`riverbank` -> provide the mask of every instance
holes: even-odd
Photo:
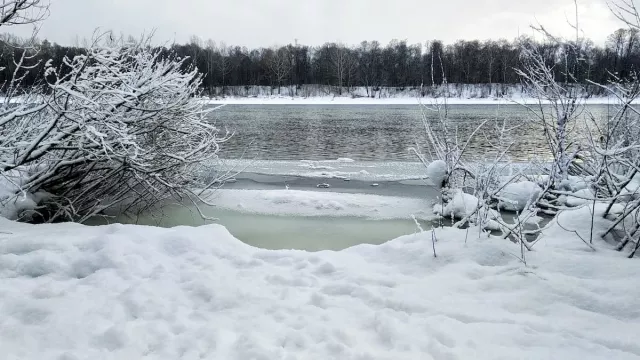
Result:
[[[214,104],[245,105],[416,105],[420,104],[429,105],[446,103],[450,105],[506,105],[529,104],[539,104],[538,99],[528,97],[490,98],[446,98],[412,97],[375,98],[338,96],[312,97],[306,97],[258,96],[256,97],[225,97],[206,99],[207,103]],[[586,105],[613,105],[617,104],[616,98],[611,97],[594,97],[581,101]]]
[[[280,105],[290,104],[295,105],[414,105],[419,103],[428,104],[446,102],[451,105],[475,105],[526,104],[538,104],[538,99],[531,97],[526,88],[519,84],[451,84],[424,88],[408,88],[382,87],[375,90],[371,87],[355,87],[345,88],[340,93],[336,87],[310,84],[303,85],[299,88],[284,86],[278,89],[265,86],[234,86],[216,89],[215,95],[206,97],[206,101],[213,104]],[[616,99],[612,96],[607,96],[601,91],[594,93],[594,89],[585,90],[584,104],[597,105],[616,104]]]
[[[476,230],[439,229],[398,238],[378,246],[362,245],[337,252],[269,251],[242,244],[220,225],[168,229],[118,224],[96,228],[74,224],[28,225],[0,219],[0,344],[7,359],[111,359],[134,358],[161,359],[195,358],[248,359],[329,359],[520,358],[636,359],[640,354],[636,335],[640,329],[640,311],[636,305],[640,290],[635,284],[640,264],[613,250],[605,241],[596,240],[594,253],[580,239],[592,217],[587,207],[560,215],[562,226],[553,223],[526,258],[527,266],[519,258],[519,246],[499,238],[478,234]],[[596,217],[596,230],[607,226],[606,220]]]

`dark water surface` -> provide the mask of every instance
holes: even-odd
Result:
[[[219,127],[235,132],[234,138],[223,146],[220,154],[222,158],[234,159],[242,157],[275,160],[325,160],[343,157],[366,161],[415,161],[416,157],[407,150],[411,147],[423,146],[427,143],[422,120],[423,112],[418,105],[228,105],[212,113],[211,117]],[[449,109],[449,120],[461,143],[485,120],[490,120],[468,145],[470,156],[480,158],[493,152],[492,144],[504,120],[509,128],[516,127],[505,140],[514,143],[509,154],[515,161],[548,156],[542,130],[526,121],[533,116],[521,105],[452,105]],[[605,105],[589,105],[588,110],[596,118],[604,118],[611,109]],[[437,120],[437,112],[425,111],[426,117]]]

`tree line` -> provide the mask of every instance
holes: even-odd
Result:
[[[393,87],[401,89],[413,89],[447,83],[468,84],[515,84],[521,81],[516,70],[522,66],[522,49],[534,45],[544,54],[546,64],[550,65],[559,81],[605,83],[614,73],[622,78],[629,77],[640,64],[640,33],[634,29],[619,29],[610,35],[604,46],[597,46],[587,39],[575,47],[569,42],[537,42],[530,37],[522,36],[512,41],[503,40],[473,41],[461,40],[449,45],[437,40],[419,44],[410,44],[403,40],[394,40],[384,46],[376,41],[364,41],[354,46],[331,42],[320,46],[292,44],[254,49],[202,40],[194,36],[187,44],[174,44],[156,49],[187,59],[183,66],[194,66],[205,75],[201,86],[207,95],[218,95],[230,86],[270,86],[276,94],[284,86],[299,88],[303,85],[316,84],[328,86],[339,96],[356,86],[365,88],[367,95],[373,96],[374,92],[383,87]],[[45,59],[50,59],[54,67],[60,67],[65,56],[71,57],[85,53],[88,45],[63,46],[45,40],[38,43],[30,59],[36,69],[20,80],[28,87],[42,79]],[[20,49],[14,45],[23,45],[23,40],[6,33],[0,46],[0,81],[5,82],[12,78]],[[569,72],[565,65],[569,63],[575,64]]]

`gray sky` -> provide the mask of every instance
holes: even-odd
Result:
[[[458,39],[514,38],[519,34],[531,34],[530,24],[539,22],[560,35],[569,36],[576,33],[566,23],[566,18],[575,18],[572,0],[177,0],[52,0],[51,15],[42,26],[39,37],[63,44],[71,44],[77,36],[90,38],[95,28],[99,27],[137,36],[152,29],[156,30],[156,42],[186,42],[192,35],[228,44],[255,47],[291,43],[297,38],[301,44],[316,45],[329,41],[336,41],[352,44],[365,40],[377,40],[384,44],[393,39],[407,39],[411,44],[436,39],[451,43]],[[620,25],[610,14],[604,0],[579,0],[580,23],[585,35],[600,44]],[[16,29],[12,32],[22,35],[28,34],[28,29]]]

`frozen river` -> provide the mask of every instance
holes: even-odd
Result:
[[[237,175],[235,181],[225,185],[211,195],[211,202],[217,206],[201,206],[205,216],[217,218],[217,222],[223,225],[237,238],[253,246],[270,249],[338,250],[362,243],[380,244],[391,239],[418,231],[412,216],[416,217],[423,228],[430,228],[431,204],[437,193],[426,181],[408,176],[403,180],[397,175],[409,170],[419,175],[419,164],[387,164],[383,168],[367,162],[349,163],[332,163],[331,170],[324,171],[307,167],[308,162],[279,161],[270,166],[268,162],[244,162],[232,161],[225,164],[229,167],[241,167],[250,171],[261,171],[266,165],[267,169],[259,173],[245,171]],[[178,204],[168,204],[162,211],[144,214],[137,218],[118,217],[107,221],[170,227],[184,225],[196,226],[206,224],[195,208]],[[106,219],[96,219],[94,224],[105,223]],[[318,184],[328,184],[330,188],[318,188]]]
[[[234,137],[222,147],[220,164],[216,166],[217,171],[237,173],[233,182],[226,184],[210,198],[214,206],[201,207],[207,217],[214,217],[237,238],[253,246],[270,249],[337,250],[363,243],[378,244],[397,237],[419,231],[413,217],[417,218],[424,230],[430,228],[433,204],[437,201],[438,193],[424,177],[424,168],[408,151],[409,146],[424,145],[426,141],[421,121],[423,113],[418,106],[404,105],[229,105],[214,112],[210,118],[219,126],[235,133]],[[454,105],[449,112],[450,120],[458,126],[459,137],[463,138],[484,120],[507,121],[508,126],[519,128],[512,133],[517,143],[511,154],[514,161],[546,157],[541,133],[525,125],[526,110],[516,105]],[[108,221],[165,226],[206,224],[195,208],[169,204],[160,212],[142,215],[135,219],[119,217]],[[481,158],[491,152],[485,136],[477,136],[469,147],[471,156]],[[596,117],[605,116],[609,110],[607,106],[593,104],[588,111]],[[427,110],[425,116],[437,116]]]

